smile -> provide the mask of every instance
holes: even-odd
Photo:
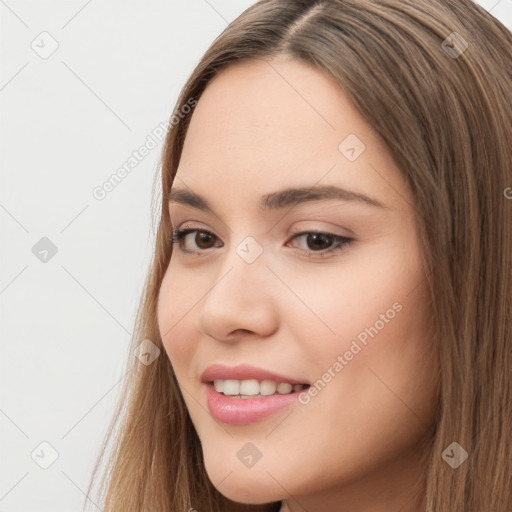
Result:
[[[298,394],[309,388],[309,384],[298,380],[261,369],[246,365],[231,367],[220,365],[212,365],[202,375],[202,385],[205,393],[208,409],[213,418],[222,423],[233,425],[245,425],[260,421],[298,401]]]
[[[246,399],[250,397],[261,396],[270,396],[276,394],[284,395],[301,391],[307,386],[304,384],[293,384],[286,382],[282,382],[278,383],[271,380],[267,380],[259,381],[255,379],[243,380],[229,380],[217,379],[213,381],[215,390],[222,394],[236,398]]]
[[[258,394],[251,395],[241,394],[227,395],[222,392],[216,391],[213,383],[208,383],[204,385],[206,388],[206,397],[208,408],[213,418],[222,423],[233,425],[245,425],[260,421],[281,410],[297,402],[299,393],[306,388],[300,385],[300,390],[292,389],[289,393],[281,394],[278,392],[268,395]]]

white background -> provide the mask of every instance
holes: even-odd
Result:
[[[161,154],[161,142],[102,201],[95,198],[91,191],[105,182],[142,145],[157,126],[169,119],[181,87],[204,51],[225,26],[251,4],[252,0],[125,1],[75,0],[44,2],[21,0],[0,0],[0,114],[1,146],[0,223],[2,236],[0,274],[1,341],[0,380],[0,512],[81,511],[91,471],[123,378],[134,318],[154,240],[153,183],[157,177],[155,202],[158,198],[158,165]],[[481,4],[512,30],[512,0],[481,0]],[[58,248],[56,254],[43,263],[32,252],[33,246],[45,236]],[[31,456],[42,463],[51,461],[52,449],[40,442],[48,442],[59,454],[49,469],[42,469]],[[45,55],[55,44],[59,46],[49,58],[42,58],[30,45]]]

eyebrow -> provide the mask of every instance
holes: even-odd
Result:
[[[277,210],[300,205],[307,202],[327,200],[338,200],[350,202],[354,202],[375,208],[388,209],[384,204],[377,200],[368,196],[341,188],[333,186],[316,186],[308,187],[290,188],[274,192],[260,198],[260,209],[265,210]],[[181,188],[176,189],[171,189],[169,196],[169,203],[177,203],[186,205],[207,212],[214,214],[213,210],[205,198],[187,189]]]

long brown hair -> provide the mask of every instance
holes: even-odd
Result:
[[[200,442],[191,422],[158,331],[156,311],[159,288],[171,256],[171,226],[168,210],[168,194],[175,175],[191,115],[181,115],[186,105],[198,100],[212,78],[226,67],[246,59],[269,60],[284,53],[333,75],[360,113],[385,142],[412,190],[433,308],[433,328],[439,362],[439,398],[435,432],[426,470],[426,511],[431,512],[511,512],[512,506],[512,225],[512,34],[498,20],[471,0],[262,0],[245,11],[214,41],[185,84],[175,108],[180,120],[170,126],[162,157],[162,203],[154,253],[136,321],[130,354],[144,338],[158,346],[162,354],[149,366],[132,356],[119,403],[92,475],[90,492],[110,441],[113,447],[104,471],[100,493],[105,511],[200,511],[277,510],[279,503],[262,506],[240,506],[224,498],[209,481],[204,467]],[[442,452],[455,440],[469,453],[467,461],[455,470],[442,459]]]

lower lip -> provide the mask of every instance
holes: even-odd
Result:
[[[216,420],[223,423],[233,425],[245,425],[259,421],[288,406],[297,401],[298,395],[303,391],[280,395],[280,394],[243,399],[230,397],[216,391],[212,383],[204,384],[206,387],[206,394],[209,411]]]

